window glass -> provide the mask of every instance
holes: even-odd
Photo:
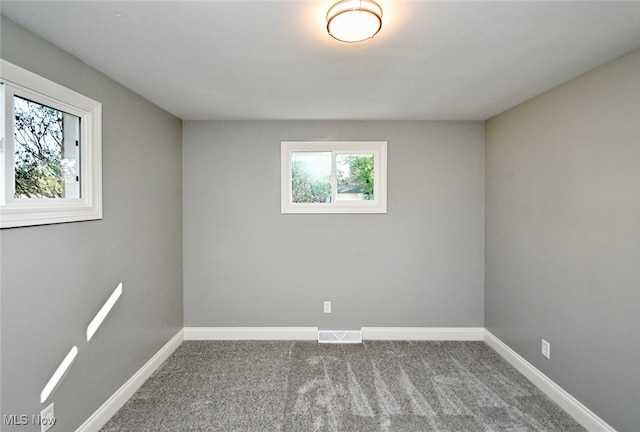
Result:
[[[14,95],[15,143],[15,185],[14,198],[80,198],[79,145],[80,118],[74,115]]]
[[[332,152],[299,152],[297,151],[292,153],[291,162],[291,170],[292,202],[297,203],[326,203],[331,202],[331,186],[332,156]]]
[[[371,152],[367,154],[336,154],[337,200],[374,200],[374,156]]]

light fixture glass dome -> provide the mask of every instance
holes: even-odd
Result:
[[[380,31],[382,24],[382,9],[379,4],[372,0],[341,0],[329,9],[327,15],[327,30],[330,35],[338,40],[346,42],[359,42],[373,37]]]

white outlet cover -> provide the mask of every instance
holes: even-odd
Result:
[[[54,413],[54,403],[51,403],[48,407],[42,410],[40,414],[40,420],[41,432],[46,432],[55,425],[56,419]]]
[[[548,359],[550,359],[550,343],[542,339],[541,342],[541,351],[542,355]]]
[[[324,304],[324,313],[331,313],[331,302],[329,301],[325,301]]]

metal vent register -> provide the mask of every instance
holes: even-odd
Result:
[[[318,332],[318,342],[321,343],[347,344],[348,343],[362,343],[362,332],[353,330],[322,330]]]

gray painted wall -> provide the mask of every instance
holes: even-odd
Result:
[[[640,235],[640,50],[550,91],[488,121],[486,125],[486,273],[485,320],[488,329],[620,432],[640,431]],[[547,360],[539,354],[541,337],[551,342],[551,359]]]
[[[183,137],[185,326],[316,326],[327,329],[352,329],[364,326],[435,326],[440,327],[483,326],[484,147],[482,122],[307,122],[184,122]],[[286,215],[280,214],[280,142],[299,140],[388,140],[388,214]],[[322,314],[322,301],[333,301],[333,314]]]
[[[1,372],[2,414],[37,414],[53,400],[58,421],[55,431],[73,431],[182,328],[181,121],[160,109],[76,59],[3,18],[0,37],[2,58],[102,102],[103,106],[103,170],[104,220],[1,230]],[[60,386],[46,404],[40,405],[39,393],[74,343],[79,347],[78,357]],[[119,282],[123,282],[124,292],[119,302],[91,342],[86,342],[85,327]],[[37,431],[37,426],[5,427],[1,430]]]

